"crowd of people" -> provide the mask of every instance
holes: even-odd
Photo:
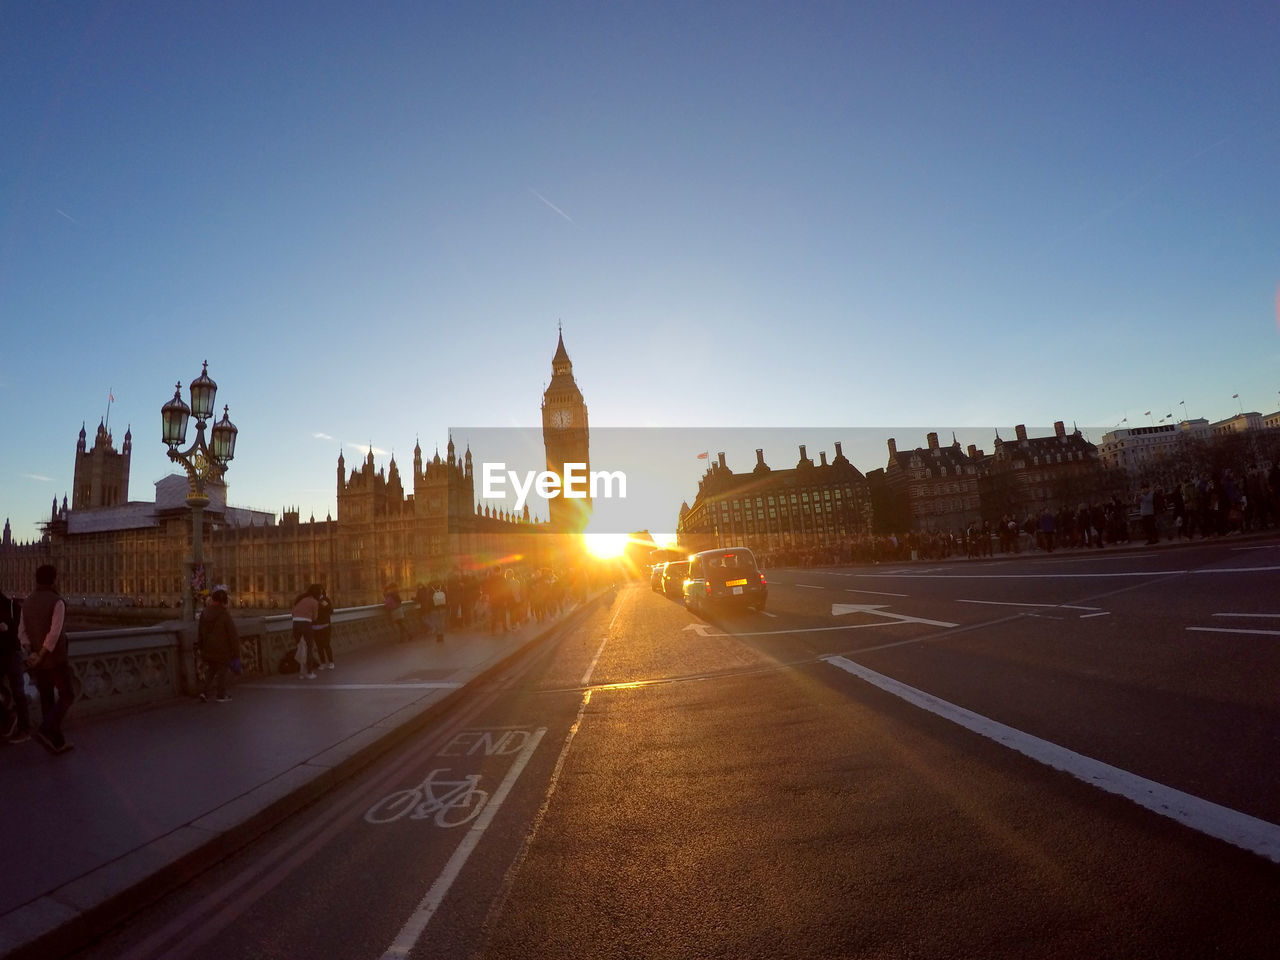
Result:
[[[1148,544],[1166,540],[1216,537],[1280,527],[1280,463],[1269,470],[1238,471],[1227,469],[1211,474],[1189,476],[1177,483],[1143,485],[1131,501],[1118,497],[1020,514],[1005,514],[997,520],[976,519],[963,528],[845,537],[833,543],[757,551],[765,567],[800,567],[862,563],[930,561],[960,557],[976,558],[1033,551],[1051,552],[1063,548],[1099,548],[1143,538]]]

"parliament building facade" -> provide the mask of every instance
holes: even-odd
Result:
[[[372,452],[350,468],[340,452],[336,472],[336,517],[302,522],[297,511],[286,511],[278,521],[274,513],[228,506],[225,483],[207,484],[210,504],[203,512],[203,568],[195,583],[200,590],[226,584],[234,605],[259,608],[286,607],[309,582],[323,583],[342,606],[378,602],[386,585],[395,582],[401,589],[500,563],[534,566],[566,562],[591,508],[564,515],[554,504],[549,522],[534,522],[526,506],[521,516],[477,504],[472,450],[459,453],[450,437],[445,456],[424,457],[420,444],[415,444],[411,477],[403,478],[394,456],[386,469],[376,468]],[[155,502],[127,500],[132,437],[127,431],[120,450],[103,422],[90,448],[83,427],[77,444],[71,503],[54,501],[42,538],[32,543],[15,543],[7,519],[0,540],[0,588],[21,595],[29,591],[37,565],[50,562],[58,568],[60,590],[74,601],[151,606],[180,604],[184,592],[185,562],[191,553],[192,513],[186,503],[189,481],[174,474],[157,482]],[[561,335],[553,361],[553,378],[543,398],[544,441],[549,469],[559,472],[567,462],[587,462],[589,439],[585,406]]]

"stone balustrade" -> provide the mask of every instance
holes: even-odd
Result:
[[[203,668],[198,659],[195,622],[166,621],[152,626],[127,629],[69,632],[69,653],[77,696],[72,708],[72,718],[110,712],[197,693]],[[285,653],[293,648],[291,617],[287,614],[267,617],[236,618],[245,676],[273,675]],[[394,639],[395,630],[381,604],[333,610],[331,641],[336,656],[366,645]],[[33,727],[40,717],[39,698],[28,677],[26,687]],[[413,610],[416,604],[406,603],[405,610]]]

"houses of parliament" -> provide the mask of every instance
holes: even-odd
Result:
[[[458,451],[450,436],[444,456],[424,457],[420,444],[414,446],[411,478],[404,478],[393,456],[386,469],[376,469],[372,452],[350,468],[340,452],[336,470],[336,517],[303,522],[296,511],[286,511],[277,523],[274,513],[228,506],[224,483],[205,485],[211,502],[204,512],[202,587],[225,583],[234,604],[247,607],[287,606],[308,583],[321,582],[342,605],[378,602],[389,582],[405,587],[500,563],[539,565],[563,562],[589,517],[590,503],[573,510],[553,499],[547,522],[533,521],[526,506],[520,516],[476,504],[472,450]],[[83,427],[77,443],[71,501],[54,502],[40,541],[14,543],[7,518],[0,541],[0,584],[7,590],[25,593],[40,563],[58,567],[60,590],[71,599],[150,606],[179,604],[193,541],[187,477],[173,474],[157,482],[154,503],[127,500],[132,439],[128,431],[118,452],[105,424],[100,424],[91,447]],[[553,375],[541,401],[546,468],[563,476],[564,463],[587,463],[589,438],[587,409],[561,335],[552,361]]]

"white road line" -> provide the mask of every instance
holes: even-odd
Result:
[[[1267,545],[1244,547],[1240,547],[1232,548],[1233,551],[1243,551],[1264,550],[1268,550],[1280,548],[1280,544],[1271,544]]]
[[[1214,613],[1213,617],[1236,618],[1280,618],[1280,613]]]
[[[765,616],[774,619],[778,618],[777,614],[762,610],[761,613]]]
[[[1151,811],[1174,820],[1200,832],[1280,863],[1280,826],[1205,800],[1098,761],[995,721],[870,670],[842,656],[826,657],[827,662],[905,701],[1103,790],[1126,798]]]
[[[589,686],[591,676],[609,638],[607,636],[602,639],[596,652],[581,681],[581,685],[585,687]]]
[[[1078,619],[1086,619],[1111,615],[1109,611],[1104,611],[1100,612],[1084,614]]]
[[[1209,627],[1186,627],[1187,631],[1219,633],[1259,635],[1272,636],[1280,636],[1280,630],[1240,629]]]
[[[240,686],[239,690],[309,690],[336,691],[359,690],[415,690],[456,689],[464,685],[459,682],[413,682],[372,684],[368,683],[318,683],[306,681],[297,681],[289,683],[251,683]]]
[[[850,588],[846,588],[845,592],[862,593],[876,595],[902,597],[908,597],[909,594],[878,591],[861,590]]]
[[[802,584],[795,584],[794,586],[802,588],[811,589],[817,589],[821,590],[827,588],[820,586],[816,585]]]
[[[1054,603],[1053,602],[1043,603],[1008,602],[979,600],[958,599],[954,602],[974,604],[1025,607],[1041,609],[1048,608],[1074,610],[1086,610],[1095,611],[1101,609],[1096,607]]]
[[[382,955],[384,960],[403,960],[417,945],[430,920],[457,878],[469,857],[479,843],[517,779],[525,768],[546,731],[545,727],[536,730],[511,766],[498,789],[494,793],[418,906],[394,940],[393,944]]]

